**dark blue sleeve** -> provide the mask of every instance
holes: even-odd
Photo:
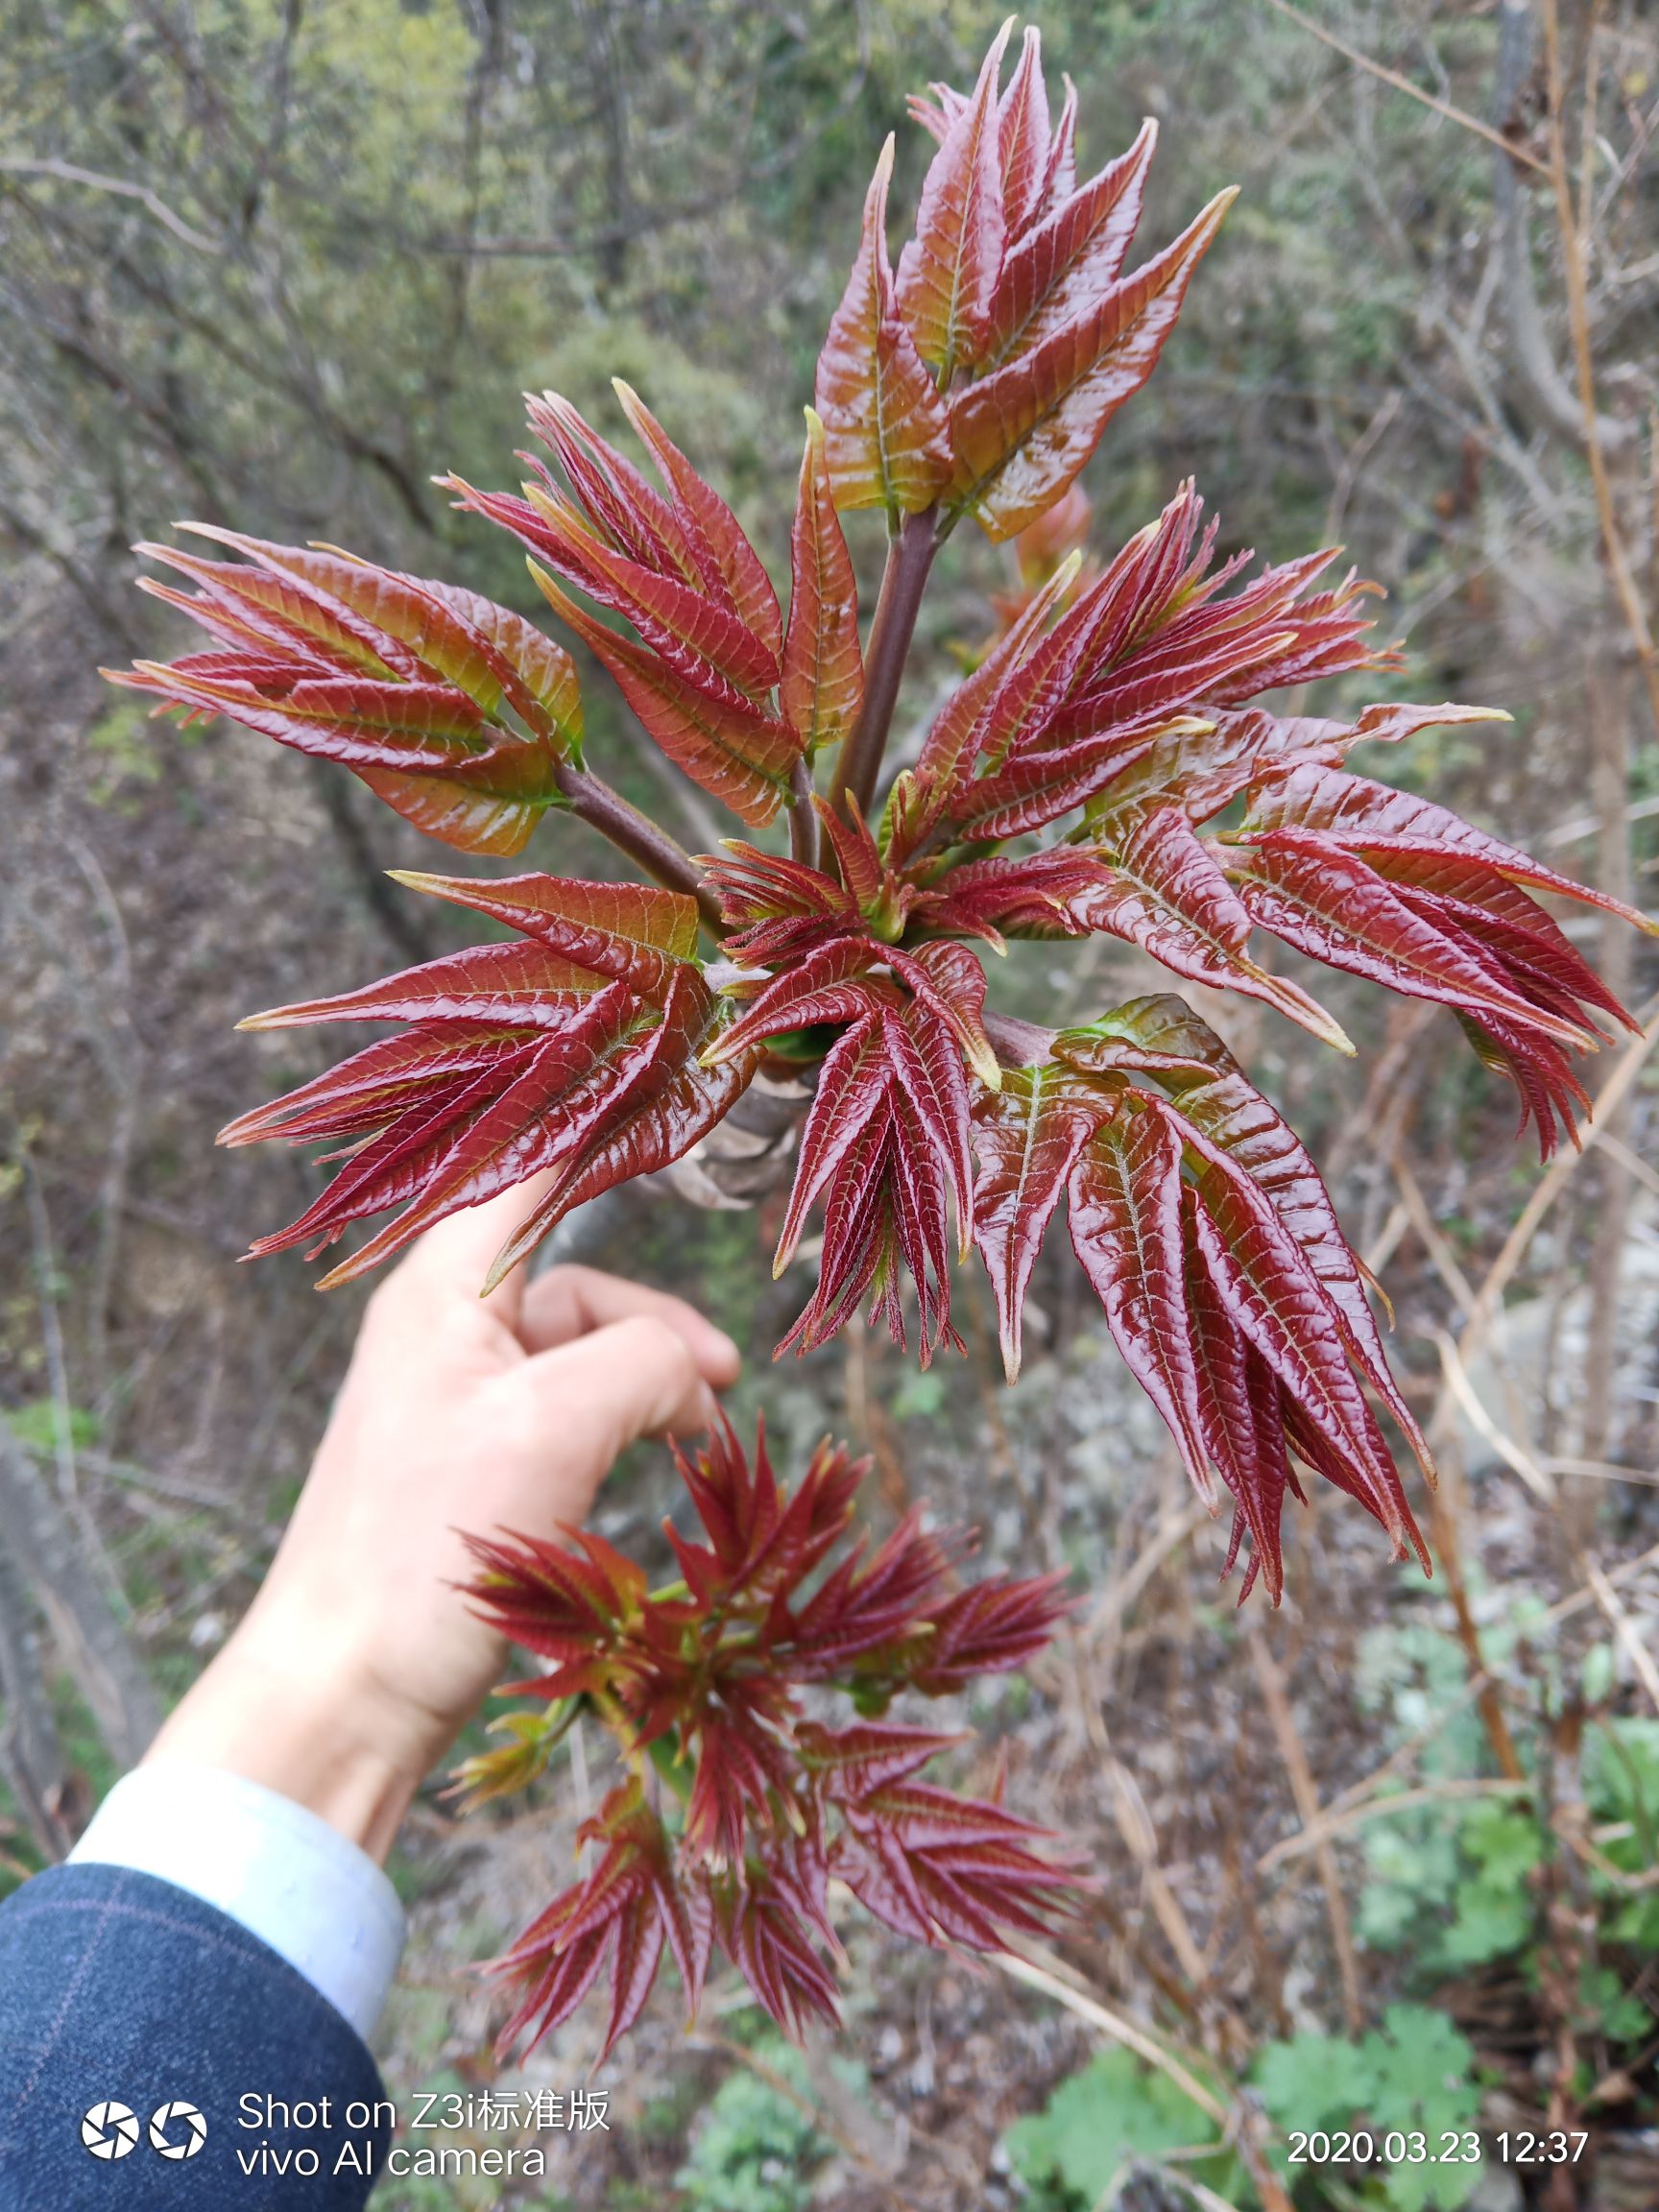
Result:
[[[358,2212],[386,2152],[392,2111],[370,2051],[341,2014],[275,1951],[215,1908],[149,1875],[100,1863],[67,1864],[33,1878],[0,1907],[0,2212]]]

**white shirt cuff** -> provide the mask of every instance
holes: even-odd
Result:
[[[388,1877],[361,1849],[306,1808],[245,1777],[218,1768],[159,1763],[138,1767],[117,1782],[68,1856],[72,1862],[127,1866],[188,1891],[235,1920],[276,1952],[336,2008],[366,2041],[372,2034],[397,1969],[405,1935],[404,1911]]]

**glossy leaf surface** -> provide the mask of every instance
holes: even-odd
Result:
[[[780,691],[782,715],[796,733],[808,757],[827,746],[840,743],[855,720],[863,695],[863,667],[857,619],[857,593],[852,563],[831,494],[824,427],[818,417],[808,409],[806,445],[803,459],[791,541],[791,596]]]
[[[899,313],[886,241],[886,204],[894,144],[887,140],[866,200],[861,244],[843,297],[830,326],[817,367],[816,408],[825,425],[828,468],[835,503],[842,510],[882,506],[895,516],[925,511],[934,503],[950,476],[952,462],[950,426],[943,400],[907,324]]]
[[[198,587],[193,594],[144,579],[151,593],[191,616],[219,642],[216,650],[107,673],[115,681],[204,716],[221,713],[297,750],[341,762],[422,831],[468,852],[510,855],[520,852],[547,806],[564,804],[556,770],[580,755],[582,724],[575,671],[567,656],[518,616],[469,592],[373,566],[325,548],[292,548],[199,524],[185,526],[246,556],[242,562],[213,562],[175,548],[145,544],[137,550],[183,574]]]
[[[666,889],[525,874],[476,881],[401,871],[398,879],[515,934],[252,1019],[255,1028],[366,1020],[399,1028],[228,1128],[227,1142],[326,1139],[334,1179],[267,1249],[331,1242],[357,1220],[382,1223],[330,1282],[361,1272],[445,1214],[548,1168],[548,1192],[497,1260],[493,1282],[575,1204],[693,1153],[753,1083],[800,1106],[794,1128],[720,1140],[771,1165],[797,1144],[777,1264],[818,1257],[789,1345],[818,1346],[863,1308],[927,1358],[950,1344],[953,1275],[972,1242],[991,1275],[1009,1374],[1044,1238],[1059,1213],[1121,1351],[1159,1407],[1200,1490],[1234,1502],[1234,1551],[1278,1598],[1283,1501],[1309,1471],[1358,1499],[1400,1550],[1416,1542],[1381,1419],[1427,1461],[1426,1444],[1387,1367],[1363,1277],[1315,1167],[1282,1116],[1182,1000],[1147,996],[1057,1033],[1022,1019],[998,958],[1017,938],[1116,941],[1192,985],[1238,994],[1348,1049],[1292,957],[1446,1006],[1485,1066],[1512,1080],[1546,1153],[1589,1107],[1579,1059],[1632,1022],[1546,907],[1562,897],[1654,926],[1425,799],[1351,772],[1354,749],[1505,719],[1495,709],[1374,700],[1403,666],[1373,623],[1374,589],[1326,547],[1266,565],[1231,551],[1191,481],[1115,551],[1091,552],[1079,471],[1114,411],[1150,374],[1230,195],[1133,266],[1157,129],[1078,180],[1076,93],[1051,104],[1036,31],[998,36],[970,88],[932,84],[911,107],[931,146],[910,242],[888,260],[889,142],[876,170],[853,271],[822,353],[789,541],[787,624],[759,548],[635,390],[614,387],[627,428],[613,444],[556,391],[530,398],[530,482],[502,493],[445,478],[460,504],[526,546],[536,585],[661,754],[754,833],[695,857],[588,769],[571,659],[513,609],[344,555],[203,529],[229,558],[159,553],[189,588],[151,587],[207,632],[210,648],[122,678],[194,713],[228,711],[288,746],[339,760],[417,824],[471,851],[515,854],[548,806],[567,806]],[[845,1461],[825,1461],[788,1501],[768,1466],[718,1442],[688,1474],[709,1542],[676,1536],[686,1594],[652,1600],[589,1542],[582,1587],[541,1561],[546,1695],[611,1695],[699,1873],[664,1889],[630,1806],[605,1813],[604,1880],[545,1931],[541,2014],[611,1967],[616,2033],[667,1943],[697,1963],[717,1933],[779,2015],[797,2021],[825,2000],[835,1950],[825,1903],[832,1870],[909,1933],[984,1935],[987,1868],[1019,1892],[1025,1841],[988,1814],[952,1828],[917,1778],[926,1744],[854,1736],[807,1759],[780,1682],[725,1658],[718,1711],[704,1700],[687,1637],[699,1608],[753,1607],[800,1681],[843,1679],[869,1718],[903,1687],[944,1688],[1046,1631],[1043,1596],[955,1592],[955,1555],[912,1516],[865,1556],[830,1563],[850,1491]],[[935,554],[968,516],[1014,544],[1018,582],[958,644],[966,674],[912,721],[902,684]],[[886,519],[889,560],[862,638],[856,583],[882,532],[840,517],[868,507]],[[523,1775],[550,1746],[528,1726],[485,1761],[489,1776]],[[882,789],[876,752],[898,732],[902,763]],[[1343,678],[1343,718],[1315,687]]]
[[[1027,526],[1069,488],[1094,451],[1110,418],[1149,377],[1177,319],[1192,272],[1212,242],[1236,193],[1219,193],[1173,243],[1079,314],[968,388],[951,408],[950,434],[957,460],[952,493],[995,541],[1007,539]]]

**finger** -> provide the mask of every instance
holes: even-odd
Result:
[[[527,1219],[550,1186],[553,1170],[546,1170],[480,1204],[458,1211],[430,1228],[413,1246],[389,1279],[399,1298],[428,1304],[463,1299],[516,1330],[523,1301],[527,1269],[520,1265],[484,1300],[478,1296],[494,1257],[520,1223]]]
[[[662,1321],[685,1340],[706,1381],[718,1389],[732,1383],[739,1372],[742,1358],[731,1337],[686,1302],[675,1296],[587,1266],[571,1264],[553,1267],[526,1286],[517,1324],[521,1340],[532,1355],[550,1350],[619,1321],[637,1316]]]
[[[575,1341],[540,1353],[498,1379],[492,1388],[511,1401],[510,1421],[548,1463],[547,1525],[581,1522],[617,1455],[640,1437],[667,1432],[694,1435],[708,1429],[715,1403],[685,1337],[660,1318],[638,1314],[604,1325]]]

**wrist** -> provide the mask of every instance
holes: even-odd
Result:
[[[221,1768],[266,1787],[310,1810],[378,1863],[383,1863],[410,1803],[439,1748],[416,1717],[394,1710],[376,1685],[371,1665],[316,1623],[264,1622],[257,1605],[164,1723],[143,1763],[180,1762]]]

